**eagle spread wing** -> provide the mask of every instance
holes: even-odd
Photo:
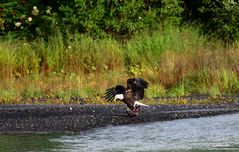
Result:
[[[141,78],[129,78],[127,81],[127,90],[131,90],[136,100],[140,100],[144,98],[144,89],[147,89],[148,87],[148,82]]]
[[[109,102],[110,101],[111,103],[114,99],[116,95],[122,95],[122,97],[124,93],[125,95],[126,89],[125,87],[121,85],[116,85],[118,86],[107,89],[104,96],[103,95],[104,99],[105,99]]]

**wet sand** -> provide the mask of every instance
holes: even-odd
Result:
[[[81,105],[80,104],[68,105],[0,105],[0,133],[35,133],[78,132],[93,128],[110,126],[113,125],[123,125],[134,124],[158,121],[166,121],[178,119],[190,118],[194,118],[219,115],[223,114],[238,113],[239,111],[239,103],[235,103],[231,104],[205,105],[152,105],[149,107],[141,107],[140,115],[135,117],[131,117],[127,116],[126,111],[126,105],[89,105],[85,104]]]

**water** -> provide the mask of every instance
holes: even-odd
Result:
[[[57,134],[51,134],[39,135],[35,134],[15,135],[0,135],[0,152],[9,152],[13,151],[24,152],[86,152],[98,151],[115,152],[128,151],[126,152],[135,151],[147,151],[151,152],[160,151],[218,151],[239,151],[239,114],[233,114],[231,115],[224,115],[213,117],[208,117],[192,119],[186,119],[162,122],[149,123],[137,125],[121,126],[111,126],[104,128],[99,128],[76,134],[65,134],[61,135]]]

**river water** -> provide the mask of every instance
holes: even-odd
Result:
[[[91,152],[95,151],[116,152],[133,152],[138,151],[142,152],[146,151],[150,152],[165,151],[200,151],[204,152],[209,151],[239,151],[239,114],[232,114],[230,115],[223,115],[212,117],[207,117],[191,119],[184,119],[171,121],[148,123],[136,125],[118,126],[110,126],[86,131],[81,133],[69,134],[38,134],[0,135],[0,152],[75,152]]]

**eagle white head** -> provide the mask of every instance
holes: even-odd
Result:
[[[119,100],[123,100],[124,99],[124,95],[122,94],[116,94],[114,98],[115,101]]]

